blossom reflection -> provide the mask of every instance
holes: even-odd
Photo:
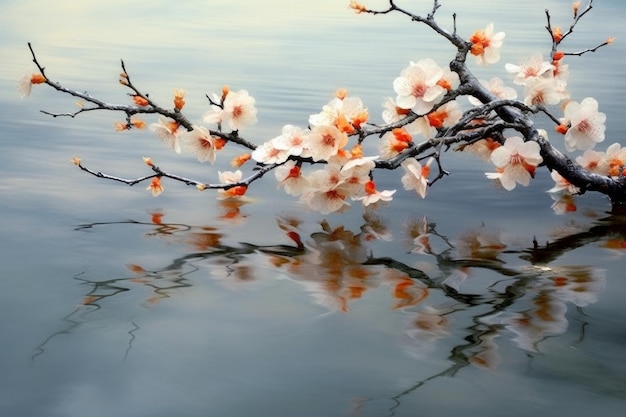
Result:
[[[525,354],[543,351],[545,339],[566,335],[573,315],[597,301],[606,288],[606,278],[603,270],[585,265],[562,264],[561,258],[573,250],[591,244],[602,250],[623,255],[626,227],[620,219],[589,216],[590,225],[567,223],[550,234],[550,241],[543,246],[526,236],[514,236],[489,225],[483,225],[459,232],[455,237],[438,233],[436,223],[422,215],[404,221],[399,244],[405,248],[403,253],[397,250],[390,221],[369,207],[359,228],[324,220],[316,222],[299,215],[284,215],[276,218],[277,243],[257,244],[235,241],[229,236],[230,218],[243,223],[248,217],[240,212],[241,205],[221,200],[215,222],[196,226],[173,222],[161,209],[148,214],[146,221],[121,222],[129,228],[138,227],[150,246],[154,239],[167,242],[169,252],[178,254],[163,265],[163,252],[152,258],[132,259],[126,264],[127,275],[101,280],[88,279],[84,273],[75,278],[88,289],[77,302],[78,306],[65,319],[68,327],[47,337],[36,349],[35,357],[45,352],[46,345],[58,335],[77,331],[99,311],[101,317],[118,303],[130,300],[149,313],[168,303],[185,301],[193,288],[211,283],[213,289],[223,289],[236,303],[237,297],[249,297],[269,282],[278,286],[284,281],[297,284],[314,305],[339,315],[360,314],[356,306],[372,303],[372,295],[383,295],[389,301],[384,307],[397,320],[399,337],[389,337],[389,343],[398,343],[408,357],[421,360],[427,355],[443,355],[451,365],[439,375],[453,376],[467,366],[494,371],[502,364],[501,345],[512,342]],[[130,316],[125,324],[129,339],[126,355],[132,354],[132,342],[141,336],[141,320]],[[94,223],[81,226],[77,230],[89,230],[118,223]],[[279,298],[291,293],[277,291],[276,304],[291,302]],[[421,386],[421,381],[405,392]],[[122,299],[119,294],[134,295]]]

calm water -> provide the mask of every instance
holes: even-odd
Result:
[[[402,191],[398,172],[376,177],[380,186],[399,189],[393,204],[367,213],[356,205],[346,214],[323,216],[309,212],[275,189],[272,176],[253,188],[247,204],[230,205],[177,183],[165,182],[166,192],[155,200],[142,185],[132,188],[95,179],[80,172],[68,162],[76,154],[91,168],[130,178],[147,174],[140,157],[149,155],[165,169],[213,183],[236,151],[226,149],[217,167],[198,164],[189,154],[173,155],[147,132],[113,133],[114,114],[87,114],[75,119],[52,119],[37,110],[72,111],[75,102],[40,88],[22,102],[15,89],[15,80],[32,67],[26,43],[31,40],[50,77],[113,102],[125,102],[125,92],[116,82],[122,57],[134,81],[152,96],[168,100],[174,87],[187,90],[188,116],[198,120],[207,107],[203,94],[221,90],[222,84],[248,89],[257,100],[260,124],[242,133],[257,143],[277,134],[285,122],[302,125],[342,86],[363,100],[378,121],[384,97],[393,95],[391,82],[409,61],[431,56],[442,64],[451,58],[450,47],[399,16],[355,16],[342,0],[301,3],[290,1],[138,1],[56,2],[52,9],[46,1],[4,1],[0,18],[0,72],[3,138],[0,142],[2,251],[2,289],[0,297],[0,415],[13,417],[136,416],[435,416],[622,415],[626,404],[624,240],[626,221],[607,215],[608,202],[597,194],[577,198],[577,212],[557,216],[545,191],[553,185],[545,171],[528,187],[508,194],[489,185],[482,173],[492,168],[468,156],[450,154],[445,160],[452,175],[432,188],[426,201]],[[625,86],[619,75],[624,63],[624,2],[599,0],[570,43],[572,51],[592,46],[611,35],[618,37],[615,46],[570,62],[572,93],[579,99],[594,95],[608,116],[606,144],[620,140]],[[503,64],[546,47],[544,8],[549,8],[563,27],[571,1],[481,2],[445,1],[437,16],[448,25],[455,10],[459,32],[467,35],[491,21],[507,33],[501,64],[477,71],[483,79],[503,74]],[[286,232],[297,232],[307,249],[299,252]],[[415,11],[430,11],[431,1],[412,2]]]

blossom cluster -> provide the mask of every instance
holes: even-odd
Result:
[[[401,182],[405,190],[412,190],[422,198],[426,198],[432,162],[437,161],[441,177],[444,173],[440,158],[444,139],[450,131],[454,135],[487,132],[469,139],[458,138],[459,148],[477,153],[495,166],[495,172],[486,172],[487,178],[497,181],[505,190],[512,190],[518,185],[528,186],[542,160],[540,143],[547,143],[548,133],[540,130],[541,139],[521,136],[519,126],[495,129],[493,134],[486,128],[499,119],[495,107],[485,107],[485,101],[517,101],[519,88],[524,97],[511,106],[521,110],[524,115],[543,112],[555,123],[557,132],[563,135],[563,146],[568,152],[585,151],[575,160],[588,172],[615,178],[626,174],[626,149],[615,143],[604,152],[594,151],[595,145],[604,141],[606,115],[600,112],[597,100],[589,96],[578,102],[571,99],[567,87],[569,67],[562,61],[567,54],[557,49],[560,43],[571,31],[565,34],[549,25],[553,47],[548,61],[539,52],[516,64],[505,64],[504,68],[511,78],[511,86],[497,76],[488,81],[465,77],[462,86],[459,75],[468,70],[462,60],[463,69],[439,65],[431,58],[411,61],[392,82],[395,96],[384,99],[382,115],[384,126],[369,122],[369,111],[361,100],[342,89],[317,113],[310,115],[307,126],[284,125],[280,134],[257,146],[246,142],[251,151],[236,156],[230,163],[237,169],[250,161],[256,163],[255,169],[274,170],[278,186],[313,210],[323,213],[338,212],[350,206],[349,201],[360,201],[364,206],[391,200],[397,190],[379,190],[374,180],[374,170],[378,167],[403,167]],[[179,153],[185,148],[194,154],[200,162],[216,163],[217,152],[231,140],[238,141],[240,130],[257,122],[256,100],[245,90],[233,91],[226,85],[220,93],[208,96],[210,108],[203,118],[204,125],[192,124],[181,114],[185,104],[185,91],[174,90],[172,111],[161,108],[133,86],[123,64],[119,82],[130,89],[133,106],[127,106],[127,121],[114,124],[117,131],[145,128],[146,123],[134,117],[139,113],[155,113],[160,115],[158,121],[149,125],[149,129],[174,152]],[[473,55],[480,66],[498,63],[506,33],[496,32],[493,22],[477,30],[464,41],[456,43],[456,30],[453,43],[467,55]],[[241,171],[219,171],[219,198],[238,198],[245,195],[250,182],[261,176],[245,178]],[[34,60],[41,72],[26,75],[17,82],[23,98],[29,95],[34,84],[58,85],[47,80],[33,53]],[[551,171],[556,186],[547,191],[553,194],[570,196],[580,191],[555,171]],[[147,189],[156,195],[164,191],[160,178],[164,175],[148,158],[146,162],[156,173]],[[362,143],[365,138],[379,133],[375,155],[364,157]],[[357,13],[387,13],[371,11],[359,2],[351,1],[349,7]],[[115,110],[79,92],[69,92],[103,109]],[[553,116],[547,106],[559,106],[562,117]],[[203,191],[207,186],[196,181],[182,179]],[[430,154],[416,149],[432,150]],[[575,24],[578,10],[574,8]],[[613,41],[609,38],[602,46]]]

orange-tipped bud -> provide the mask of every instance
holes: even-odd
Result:
[[[71,161],[72,163],[77,166],[80,166],[81,162],[81,159],[79,157],[75,156],[71,159]]]
[[[138,129],[142,129],[146,127],[146,123],[142,120],[138,119],[131,119],[131,125],[136,128]]]
[[[615,40],[617,38],[613,37],[609,37],[608,39],[607,37],[606,44],[612,44]]]
[[[578,15],[579,10],[580,6],[580,1],[575,1],[572,5],[573,15],[575,19]]]
[[[564,56],[565,55],[563,51],[555,51],[553,55],[553,59],[554,61],[558,61],[562,59]]]
[[[353,10],[354,12],[358,14],[362,13],[367,12],[367,7],[362,4],[354,0],[351,0],[349,4],[349,8]]]
[[[552,36],[554,40],[554,42],[558,43],[562,40],[563,36],[563,34],[561,28],[557,26],[558,27],[554,27],[552,31]]]
[[[185,104],[184,95],[185,94],[184,90],[180,89],[176,89],[175,91],[174,89],[174,107],[178,110],[182,110]]]
[[[124,122],[116,122],[115,124],[114,122],[114,127],[115,131],[120,132],[126,130],[130,129],[129,128],[128,124]]]
[[[558,133],[562,134],[566,134],[569,129],[569,127],[568,126],[564,124],[561,124],[557,126],[556,125],[555,129]]]
[[[237,156],[233,158],[231,162],[231,166],[236,167],[240,167],[244,164],[249,160],[251,159],[251,155],[250,153],[246,153]]]
[[[228,85],[224,85],[222,88],[222,92],[221,101],[223,102],[228,94],[229,94],[230,90],[229,86]]]
[[[149,104],[148,100],[140,96],[136,95],[135,94],[132,98],[135,104],[139,106],[148,106]]]
[[[33,74],[30,80],[31,84],[39,84],[44,83],[47,81],[45,77],[41,74]]]
[[[337,90],[336,89],[335,96],[341,100],[345,99],[348,95],[348,90],[345,88],[341,88]]]
[[[153,161],[152,161],[151,157],[143,157],[143,160],[145,164],[151,167],[155,166],[154,165]]]

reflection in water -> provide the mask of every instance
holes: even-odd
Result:
[[[260,245],[248,243],[229,245],[218,227],[208,225],[198,226],[166,222],[164,212],[152,212],[149,221],[123,221],[126,226],[146,228],[145,236],[164,240],[185,249],[185,253],[157,270],[135,263],[126,265],[131,275],[102,281],[90,281],[83,272],[74,277],[88,288],[79,306],[63,319],[68,325],[44,340],[35,350],[33,358],[43,354],[48,343],[57,336],[74,332],[111,299],[140,287],[149,291],[143,306],[153,306],[171,297],[185,296],[183,290],[194,285],[192,273],[204,269],[218,283],[228,289],[245,288],[258,279],[259,262],[302,286],[314,302],[331,312],[349,313],[354,303],[362,302],[366,292],[385,291],[393,301],[389,307],[405,318],[405,337],[401,343],[409,355],[418,358],[439,351],[445,340],[461,341],[448,349],[449,368],[414,384],[392,398],[398,407],[401,398],[438,376],[454,376],[466,366],[495,370],[502,361],[499,350],[502,341],[511,341],[530,355],[541,350],[541,345],[546,339],[564,334],[568,328],[567,312],[572,306],[581,309],[595,302],[605,289],[605,271],[586,265],[559,264],[560,257],[582,246],[593,244],[623,255],[626,241],[626,224],[622,218],[615,216],[594,220],[591,225],[562,228],[555,239],[541,245],[535,240],[511,236],[486,226],[468,230],[454,238],[438,234],[436,225],[425,217],[410,219],[404,223],[406,253],[394,257],[374,255],[371,242],[391,239],[391,233],[386,227],[387,221],[368,211],[359,230],[351,231],[343,225],[322,221],[315,232],[305,232],[305,220],[295,217],[276,218],[278,229],[293,243]],[[133,342],[140,336],[140,326],[131,320],[125,357],[132,353]],[[117,224],[102,222],[80,225],[79,231]],[[224,206],[224,212],[234,214],[225,218],[232,219],[240,216],[239,207]],[[351,411],[356,413],[368,399],[356,399]],[[406,262],[419,257],[419,267],[411,266]]]

